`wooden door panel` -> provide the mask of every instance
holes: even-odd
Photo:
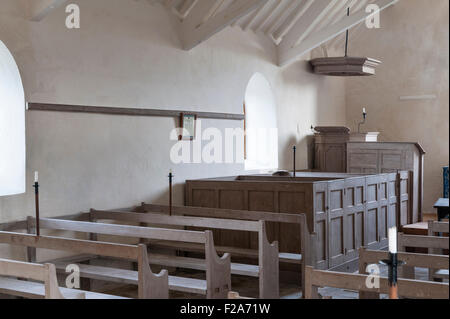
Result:
[[[342,264],[345,260],[344,241],[344,235],[346,232],[346,226],[344,222],[344,197],[345,183],[343,180],[328,182],[328,214],[329,236],[329,268]]]
[[[358,257],[358,248],[364,245],[364,230],[365,212],[364,195],[365,189],[365,177],[357,178],[346,179],[345,183],[344,200],[344,205],[345,209],[344,214],[344,221],[346,226],[346,230],[344,234],[344,244],[345,260],[348,261]]]

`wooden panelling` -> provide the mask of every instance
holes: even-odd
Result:
[[[328,239],[329,243],[329,267],[333,267],[344,263],[345,254],[344,249],[344,235],[347,231],[345,226],[344,217],[345,210],[344,203],[345,180],[339,180],[328,183],[328,194],[329,204],[328,215],[329,235]]]
[[[400,171],[410,171],[412,174],[409,180],[410,185],[401,185],[402,189],[401,194],[409,194],[408,199],[410,203],[405,203],[400,201],[399,205],[405,209],[409,208],[408,213],[408,217],[401,215],[401,225],[419,222],[422,218],[423,194],[423,162],[425,152],[418,143],[398,143],[394,142],[378,143],[371,143],[349,142],[347,145],[347,171],[353,173],[396,173]],[[407,191],[405,187],[409,188]]]
[[[359,178],[350,178],[345,180],[345,196],[344,200],[345,212],[345,216],[344,220],[346,224],[346,231],[344,234],[345,261],[351,260],[357,257],[357,248],[364,245],[364,228],[365,214],[366,216],[364,201],[365,180],[364,176]]]
[[[316,233],[315,252],[315,266],[320,269],[328,269],[357,258],[358,247],[365,246],[372,249],[379,249],[387,246],[388,228],[396,224],[398,216],[406,215],[408,210],[402,210],[402,205],[408,201],[409,192],[407,184],[409,176],[408,172],[386,174],[362,175],[319,173],[315,182],[313,173],[309,173],[305,180],[301,177],[272,177],[268,175],[256,175],[245,177],[232,177],[192,181],[187,181],[187,206],[204,206],[204,202],[209,202],[210,207],[229,208],[235,205],[241,208],[242,202],[246,203],[242,209],[254,211],[268,211],[279,213],[305,214],[311,232]],[[280,251],[295,253],[300,252],[299,241],[301,237],[298,228],[293,225],[274,223],[268,223],[267,233],[270,241],[279,240]],[[212,201],[198,198],[190,193],[207,188],[211,191],[227,192],[226,200]],[[253,247],[255,239],[237,237],[235,233],[231,239],[221,234],[218,244],[241,241],[240,247]],[[330,174],[329,181],[324,181],[326,174]],[[402,185],[406,193],[402,195],[400,191]]]

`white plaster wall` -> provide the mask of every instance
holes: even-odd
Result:
[[[260,72],[268,79],[274,92],[278,109],[279,141],[279,162],[281,168],[291,168],[291,148],[296,142],[298,149],[298,168],[308,168],[308,137],[311,125],[345,125],[345,82],[341,79],[325,78],[311,74],[307,62],[301,61],[283,69],[275,66],[276,52],[269,40],[236,28],[229,28],[189,52],[183,51],[169,18],[162,8],[148,5],[147,1],[121,0],[77,0],[81,10],[81,30],[67,30],[64,25],[65,17],[64,7],[58,8],[40,23],[26,21],[16,0],[0,0],[0,38],[9,46],[17,61],[22,75],[27,101],[40,102],[151,108],[177,108],[207,111],[241,113],[247,83],[255,72]],[[171,167],[175,175],[175,202],[180,205],[184,200],[183,181],[188,179],[238,174],[244,172],[244,164],[190,164],[170,165],[169,152],[173,142],[169,141],[170,130],[175,127],[177,120],[169,118],[135,117],[64,113],[27,112],[27,194],[0,199],[0,222],[15,220],[34,214],[32,183],[33,171],[38,170],[41,184],[41,215],[48,216],[75,213],[92,207],[101,208],[127,207],[143,201],[167,203],[167,173]],[[242,126],[240,121],[203,120],[203,127],[215,126],[221,129]]]
[[[424,212],[433,212],[433,204],[442,194],[442,166],[448,165],[449,157],[449,0],[426,1],[422,0],[403,0],[381,13],[381,29],[367,31],[355,41],[350,42],[350,54],[368,56],[381,60],[383,64],[378,68],[376,76],[368,78],[359,78],[349,79],[347,83],[347,125],[353,129],[357,129],[357,124],[360,120],[362,107],[366,107],[368,114],[367,124],[363,128],[368,131],[381,131],[381,141],[398,141],[419,142],[427,153],[425,157],[424,192]],[[437,95],[437,99],[431,100],[400,101],[400,96],[428,95],[429,94]]]

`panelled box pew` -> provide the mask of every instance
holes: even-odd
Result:
[[[153,274],[150,268],[147,253],[147,249],[145,245],[129,245],[100,242],[47,236],[37,236],[29,234],[17,233],[0,231],[0,244],[6,244],[34,248],[47,249],[71,252],[71,253],[97,255],[115,258],[131,260],[137,261],[138,267],[137,279],[139,294],[139,298],[147,299],[154,298],[168,298],[168,275],[166,270],[162,271],[158,274]],[[86,292],[86,298],[93,298],[98,299],[121,298],[116,296]]]
[[[213,236],[211,231],[193,231],[147,227],[111,224],[55,219],[40,218],[40,229],[72,231],[76,232],[107,235],[123,237],[129,237],[161,241],[169,241],[181,245],[185,243],[197,244],[202,245],[205,256],[206,270],[206,280],[204,280],[173,276],[168,276],[169,288],[171,290],[204,295],[209,299],[220,298],[226,298],[227,294],[231,287],[230,256],[227,252],[221,258],[217,254],[214,245]],[[107,267],[85,265],[81,265],[81,275],[86,278],[95,279],[100,279],[109,281],[135,284],[137,283],[135,271],[122,270],[123,276],[116,275],[116,271]],[[30,219],[34,221],[34,217]],[[146,257],[148,262],[147,252]]]
[[[300,267],[302,292],[303,290],[304,276],[305,272],[304,269],[305,265],[313,265],[314,255],[315,250],[312,248],[315,243],[315,234],[310,234],[305,214],[290,214],[240,210],[222,209],[202,207],[180,206],[172,206],[172,215],[202,217],[223,219],[224,218],[239,220],[247,220],[271,222],[275,222],[283,224],[289,224],[297,230],[290,239],[297,242],[300,254],[288,253],[281,251],[279,253],[279,262],[282,263],[292,264]],[[258,256],[255,250],[255,239],[250,239],[252,244],[250,249],[225,246],[221,246],[215,247],[220,251],[229,251],[234,256],[252,257]],[[135,209],[137,212],[146,213],[169,214],[169,206],[148,204],[143,203]],[[216,236],[222,234],[218,233],[214,230]],[[241,241],[236,242],[240,247]]]
[[[361,293],[380,294],[388,294],[389,290],[389,286],[387,278],[380,277],[380,283],[379,288],[369,288],[366,284],[367,280],[371,280],[368,275],[319,270],[313,268],[308,266],[306,269],[306,284],[305,299],[320,299],[321,297],[318,292],[318,288],[323,287],[330,287],[358,291]],[[398,293],[401,298],[428,299],[449,299],[449,284],[443,283],[405,279],[398,279]]]
[[[231,263],[231,273],[246,276],[259,277],[259,297],[265,299],[274,299],[279,298],[279,277],[278,242],[270,244],[267,239],[265,225],[265,221],[254,221],[210,218],[198,217],[170,216],[159,214],[146,214],[131,212],[90,210],[90,218],[93,220],[109,220],[127,222],[135,222],[155,225],[193,227],[211,230],[221,229],[248,232],[257,234],[258,238],[257,250],[255,252],[258,258],[258,266],[245,264]],[[150,254],[152,263],[163,265],[200,270],[205,270],[205,263],[199,263],[197,258],[192,258]],[[170,248],[183,249],[199,251],[201,247],[187,243],[183,245],[164,242],[154,242],[152,246],[159,246]],[[228,251],[232,254],[237,251],[231,247],[220,248],[220,251]]]
[[[315,267],[319,269],[347,269],[356,266],[358,248],[364,246],[374,250],[387,247],[387,232],[390,227],[402,224],[407,218],[410,211],[411,184],[409,179],[410,173],[401,171],[396,173],[377,174],[369,175],[303,172],[294,177],[284,177],[264,175],[225,177],[186,181],[186,205],[188,206],[255,211],[265,211],[274,213],[305,214],[310,232],[317,234],[315,250]],[[267,228],[269,240],[278,240],[280,252],[299,253],[300,249],[297,241],[292,240],[299,232],[290,225],[270,222]],[[236,240],[230,234],[224,231],[219,233],[215,244],[226,247],[228,242]],[[241,247],[251,246],[247,238],[241,238]]]
[[[62,293],[58,285],[55,266],[48,263],[43,265],[3,259],[0,259],[0,293],[15,296],[27,298],[40,298],[44,297],[46,299],[86,299],[86,294],[66,289],[65,294]],[[19,278],[41,282],[43,282],[43,284],[15,279],[2,277],[2,276]],[[69,294],[69,290],[74,293]]]

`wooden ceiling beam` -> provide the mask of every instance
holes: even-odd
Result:
[[[188,24],[182,24],[182,37],[183,47],[185,50],[189,50],[211,37],[233,23],[233,22],[256,9],[269,1],[267,0],[247,0],[245,1],[238,1],[234,2],[227,8],[210,16],[209,19],[197,21],[192,21]],[[211,9],[211,0],[199,0],[189,16],[187,18],[184,22],[188,21],[191,16],[197,14],[196,19],[197,19],[201,16],[203,18],[209,14],[209,9]],[[207,15],[198,14],[200,10],[195,10],[198,8]]]
[[[280,43],[279,47],[280,51],[280,56],[283,57],[285,53],[290,52],[305,35],[309,33],[324,17],[329,11],[337,2],[343,0],[314,0],[303,14],[301,19],[300,19],[290,28],[289,32],[285,35]]]

